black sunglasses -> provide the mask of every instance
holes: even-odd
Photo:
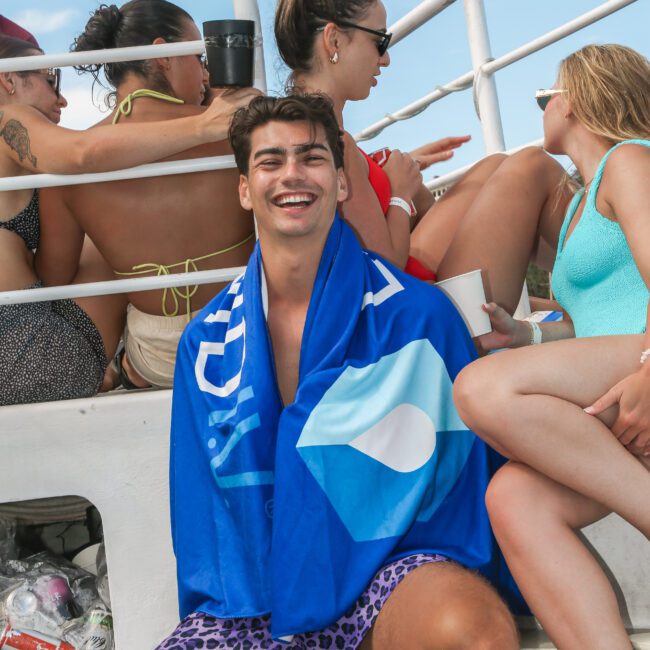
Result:
[[[360,30],[378,37],[380,38],[376,42],[376,46],[380,57],[384,55],[388,48],[392,37],[392,33],[370,29],[356,24],[345,21],[336,21],[336,24],[340,26]]]
[[[546,108],[551,99],[556,95],[566,92],[564,89],[543,89],[536,91],[535,96],[536,101],[539,107],[544,112]]]

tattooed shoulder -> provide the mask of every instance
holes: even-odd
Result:
[[[8,146],[18,154],[20,163],[27,159],[35,168],[37,165],[37,158],[32,154],[29,135],[27,129],[23,126],[21,122],[15,119],[9,119],[2,129],[0,130],[0,134]],[[4,112],[0,112],[0,122],[4,116]]]

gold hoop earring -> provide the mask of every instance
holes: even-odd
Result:
[[[332,64],[337,64],[339,60],[339,55],[337,50],[329,59]]]
[[[11,89],[8,94],[10,95],[10,96],[15,94],[15,85],[12,85]]]

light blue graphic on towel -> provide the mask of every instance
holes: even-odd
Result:
[[[229,420],[236,416],[240,405],[244,402],[253,398],[254,396],[253,388],[250,386],[240,390],[237,396],[237,399],[235,407],[229,410],[218,410],[212,411],[209,415],[209,425],[211,426]]]
[[[209,426],[224,424],[231,420],[237,422],[220,452],[211,459],[210,464],[211,469],[218,486],[222,488],[228,488],[247,487],[274,484],[274,473],[269,471],[255,472],[246,472],[230,475],[221,475],[218,471],[227,460],[233,450],[247,433],[261,426],[259,413],[255,412],[244,418],[239,413],[240,407],[254,398],[253,388],[249,386],[241,389],[238,395],[235,407],[229,410],[213,410],[208,417]],[[215,438],[210,438],[207,443],[210,450],[216,448],[217,442]]]
[[[465,464],[475,438],[460,419],[452,401],[452,384],[441,357],[427,339],[411,341],[398,351],[362,368],[347,367],[314,408],[301,432],[297,445],[299,453],[355,541],[367,541],[402,535],[415,520],[427,521],[452,489]],[[449,444],[452,435],[454,445]]]

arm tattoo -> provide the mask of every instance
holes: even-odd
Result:
[[[13,119],[9,119],[4,127],[0,131],[0,135],[11,149],[17,152],[20,162],[26,158],[35,168],[37,165],[37,158],[31,153],[29,135],[27,129],[17,120]],[[0,123],[4,115],[4,112],[0,112]]]

